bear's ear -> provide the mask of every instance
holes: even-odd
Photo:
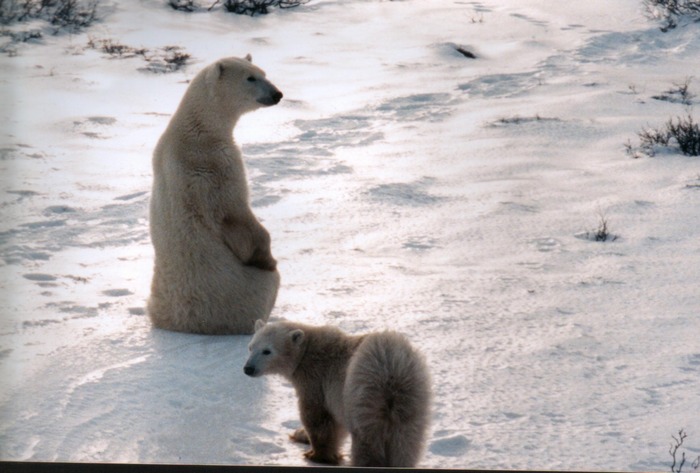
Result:
[[[224,62],[220,60],[216,64],[216,66],[214,70],[215,74],[216,74],[215,77],[217,80],[221,78],[224,74],[225,69],[225,65]]]
[[[222,60],[218,60],[210,65],[203,71],[206,75],[206,81],[211,84],[219,80],[224,73],[225,66]]]
[[[254,328],[255,332],[259,331],[261,329],[265,326],[265,322],[263,320],[259,319],[257,319],[255,323]]]
[[[252,63],[252,58],[251,54],[247,54],[245,57],[245,58],[247,61]]]
[[[295,345],[299,345],[304,339],[304,334],[303,330],[299,329],[296,329],[291,332],[290,331],[289,337],[293,344]]]

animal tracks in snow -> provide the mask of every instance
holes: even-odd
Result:
[[[317,178],[330,177],[355,173],[352,162],[338,160],[337,155],[342,149],[367,147],[383,143],[396,127],[413,127],[415,123],[428,122],[439,122],[449,117],[459,102],[455,95],[448,93],[423,93],[389,98],[376,105],[323,118],[298,120],[292,123],[300,131],[285,142],[244,145],[243,149],[248,168],[252,170],[253,207],[264,207],[275,204],[289,193],[289,189],[276,189],[275,183],[281,181],[312,181]],[[363,191],[365,195],[377,201],[410,205],[426,205],[438,202],[441,198],[424,191],[425,182],[413,183],[386,183],[370,186]]]
[[[462,83],[458,85],[458,89],[466,93],[471,97],[505,98],[518,96],[526,93],[541,84],[540,71],[534,71],[532,72],[493,74],[485,75],[481,75],[467,82]]]
[[[696,353],[688,356],[680,368],[681,371],[691,373],[700,373],[700,353]]]
[[[461,456],[467,453],[472,442],[463,435],[439,436],[440,432],[436,433],[437,439],[432,441],[428,447],[430,452],[439,456]]]
[[[127,289],[110,289],[108,290],[102,291],[102,295],[103,294],[109,297],[121,297],[131,295],[134,293],[131,290]]]
[[[18,263],[25,260],[49,260],[52,254],[67,248],[119,246],[148,241],[148,229],[144,226],[148,199],[146,193],[136,193],[127,198],[121,197],[116,203],[104,205],[100,208],[89,210],[76,208],[65,204],[50,205],[40,212],[46,219],[23,223],[0,233],[0,258],[7,264]],[[109,231],[103,232],[106,227]]]
[[[371,188],[366,192],[367,196],[376,201],[386,204],[404,206],[404,205],[413,206],[428,206],[439,202],[445,199],[424,190],[427,187],[425,179],[412,183],[393,183],[381,184]]]
[[[57,280],[57,277],[55,276],[50,275],[46,274],[24,274],[23,277],[28,280],[37,282],[41,283],[52,282]]]
[[[106,139],[112,137],[106,133],[113,124],[114,126],[117,122],[117,118],[106,116],[93,116],[80,120],[73,121],[73,125],[74,131],[92,139]]]

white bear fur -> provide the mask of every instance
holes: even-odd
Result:
[[[191,82],[178,108],[158,143],[153,156],[153,186],[150,204],[150,230],[155,253],[155,261],[148,312],[155,327],[184,332],[207,334],[253,334],[256,319],[267,320],[276,300],[280,279],[270,247],[270,235],[251,211],[245,169],[240,150],[233,140],[233,130],[241,114],[278,103],[283,94],[266,79],[264,72],[247,58],[225,58],[204,68]]]
[[[349,335],[332,326],[312,326],[286,321],[266,324],[260,320],[256,325],[256,332],[249,345],[250,355],[244,367],[245,374],[252,377],[274,374],[282,375],[292,383],[297,393],[300,416],[304,429],[297,431],[290,437],[297,442],[310,443],[311,449],[304,454],[310,460],[321,463],[338,464],[341,459],[340,448],[348,432],[352,439],[352,465],[366,467],[413,467],[418,463],[425,446],[430,414],[431,392],[429,371],[422,355],[414,349],[404,336],[396,332],[388,331],[356,336]]]

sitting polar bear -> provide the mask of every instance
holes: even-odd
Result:
[[[253,377],[274,374],[282,375],[292,383],[297,393],[301,420],[304,427],[290,436],[294,441],[310,443],[311,449],[304,455],[310,460],[322,463],[338,464],[341,458],[340,447],[347,433],[351,435],[352,466],[369,467],[412,467],[416,465],[424,449],[430,413],[431,393],[429,372],[422,355],[414,349],[404,336],[396,332],[388,331],[352,336],[330,326],[315,327],[286,321],[265,324],[262,320],[256,323],[256,331],[249,345],[250,355],[244,367],[244,374]]]
[[[153,186],[150,204],[150,231],[155,253],[155,261],[148,312],[154,326],[175,331],[206,334],[251,334],[257,319],[267,320],[275,302],[280,279],[272,253],[269,233],[257,219],[250,208],[248,186],[240,150],[232,139],[233,128],[244,113],[279,103],[283,95],[265,76],[264,71],[254,65],[249,55],[245,58],[224,58],[203,69],[191,82],[178,108],[158,143],[153,156]]]

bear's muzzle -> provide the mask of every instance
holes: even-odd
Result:
[[[266,106],[270,106],[275,105],[279,103],[283,97],[283,93],[278,90],[275,90],[270,94],[263,97],[257,99],[258,103]]]

